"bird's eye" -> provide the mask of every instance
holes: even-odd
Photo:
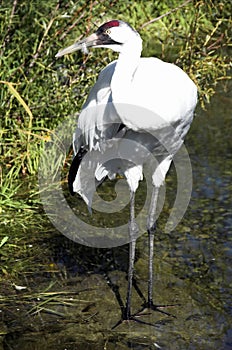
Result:
[[[105,32],[108,36],[111,32],[110,29],[106,29]]]

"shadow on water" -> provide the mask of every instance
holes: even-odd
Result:
[[[26,273],[19,278],[21,283],[17,286],[7,282],[1,288],[1,326],[2,342],[0,349],[25,350],[64,349],[71,350],[151,349],[205,350],[232,349],[232,302],[231,297],[232,277],[232,226],[231,203],[232,148],[231,133],[231,93],[217,92],[207,112],[198,111],[186,143],[191,159],[193,171],[193,190],[191,202],[183,219],[174,231],[168,234],[162,234],[162,227],[166,217],[164,212],[160,218],[155,243],[155,274],[154,299],[157,304],[181,304],[168,309],[176,318],[169,317],[156,312],[142,317],[144,321],[154,324],[149,326],[133,322],[120,324],[116,329],[111,329],[121,317],[120,302],[125,300],[126,292],[127,246],[111,249],[95,249],[76,244],[52,229],[28,229],[32,242],[28,260],[30,264]],[[147,286],[147,238],[144,234],[138,240],[136,263],[136,280],[139,288],[146,297]],[[175,173],[172,168],[167,180],[167,201],[172,202],[174,194],[174,183]],[[134,313],[141,308],[142,300],[134,289],[132,306]],[[32,250],[38,244],[42,252],[36,257]]]

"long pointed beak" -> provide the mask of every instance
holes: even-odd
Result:
[[[97,44],[98,36],[94,33],[92,34],[86,38],[78,42],[77,42],[70,46],[58,52],[55,57],[58,58],[63,56],[64,55],[72,53],[78,50],[82,50],[84,52],[88,52],[87,49],[89,47],[96,46]]]

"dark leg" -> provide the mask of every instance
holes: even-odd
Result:
[[[153,305],[153,266],[154,246],[154,234],[156,227],[156,216],[155,218],[158,197],[159,191],[159,187],[153,187],[151,202],[149,212],[147,223],[147,227],[149,243],[149,263],[148,267],[149,271],[148,288],[148,301],[147,306],[150,307]]]
[[[160,309],[171,306],[175,306],[173,305],[155,305],[153,302],[153,267],[154,245],[154,235],[156,228],[156,211],[159,191],[159,187],[153,187],[153,188],[150,207],[147,222],[148,241],[149,245],[149,263],[148,267],[149,271],[148,286],[148,300],[144,305],[144,306],[143,310],[147,308],[157,311],[158,311],[166,315],[173,317],[176,317],[171,314]]]
[[[129,259],[128,280],[128,285],[126,303],[124,314],[123,316],[124,320],[129,320],[131,317],[131,299],[133,280],[134,265],[135,255],[136,237],[137,238],[138,229],[137,225],[135,221],[135,211],[134,207],[135,201],[135,193],[131,192],[130,211],[129,232],[130,243],[129,244]]]
[[[156,210],[159,188],[155,186],[153,189],[150,208],[147,223],[147,227],[149,238],[149,269],[148,292],[148,301],[144,303],[142,310],[132,315],[131,312],[131,298],[133,282],[134,263],[135,257],[135,250],[136,240],[138,232],[138,228],[135,219],[135,213],[134,209],[135,195],[133,192],[131,195],[130,210],[129,233],[130,237],[129,250],[129,258],[128,281],[128,285],[126,303],[122,316],[122,319],[111,328],[114,329],[124,321],[130,321],[128,320],[139,322],[139,323],[151,326],[155,326],[155,324],[150,323],[140,320],[140,316],[149,315],[150,313],[143,312],[148,308],[160,312],[169,316],[176,317],[168,313],[161,310],[162,307],[173,306],[171,305],[153,305],[153,257],[154,246],[155,218]],[[144,300],[144,298],[139,292],[139,294]]]

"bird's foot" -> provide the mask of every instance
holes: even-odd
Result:
[[[156,311],[171,317],[176,318],[176,316],[170,313],[163,310],[163,309],[171,307],[180,306],[180,304],[174,304],[156,305],[152,302],[154,301],[150,301],[143,304],[142,309],[136,313],[136,315],[137,317],[146,315],[150,315],[151,313],[151,311]]]
[[[155,327],[158,326],[154,323],[147,322],[140,319],[142,317],[151,315],[153,310],[154,311],[159,312],[167,316],[174,318],[176,318],[176,316],[170,313],[163,310],[163,309],[173,307],[180,306],[180,304],[174,304],[156,305],[152,302],[146,302],[145,304],[144,302],[142,309],[132,315],[125,313],[124,314],[121,320],[120,320],[111,328],[114,329],[123,323],[128,323],[132,321],[142,324],[151,326]]]
[[[119,325],[123,323],[136,322],[142,324],[151,326],[155,327],[157,325],[141,320],[140,317],[145,315],[152,314],[150,313],[144,313],[140,315],[140,313],[136,313],[136,314],[131,315],[125,318],[124,317],[117,322],[112,328],[113,329],[114,329],[119,326]]]

